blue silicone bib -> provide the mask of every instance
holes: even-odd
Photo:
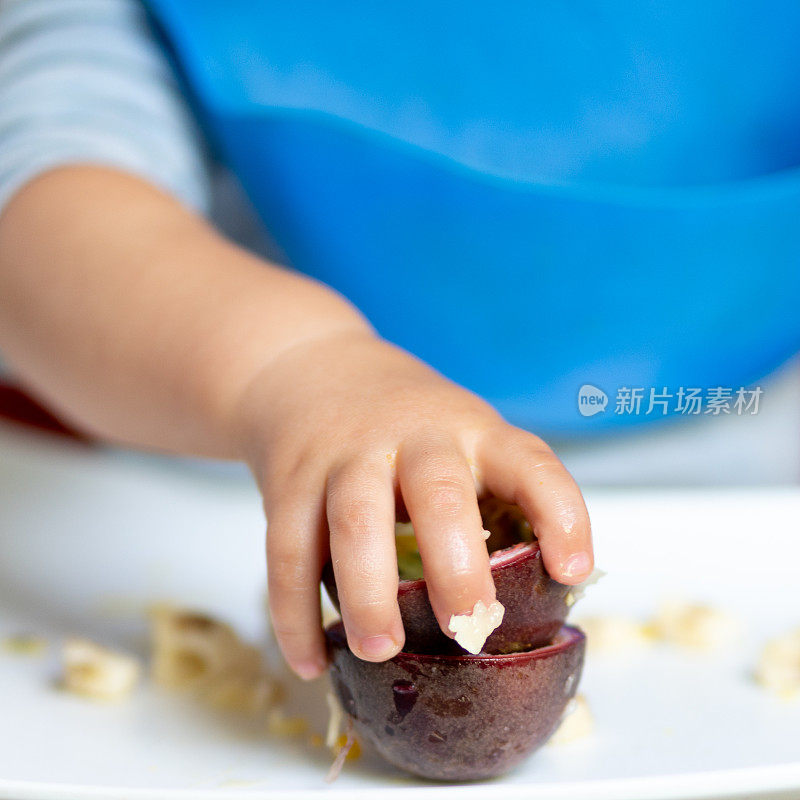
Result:
[[[148,4],[172,51],[218,153],[237,173],[260,215],[294,267],[337,288],[361,308],[383,334],[491,401],[514,422],[548,434],[579,435],[656,418],[613,413],[613,397],[620,387],[737,387],[762,378],[800,348],[800,2],[784,1],[586,2],[254,2],[250,0],[151,0]],[[577,392],[584,383],[600,387],[612,398],[606,412],[585,418],[578,413]]]

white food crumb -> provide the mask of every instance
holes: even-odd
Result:
[[[491,534],[491,532],[487,530],[484,529],[482,533],[483,533],[483,536],[484,540],[488,540],[490,538]]]
[[[790,698],[800,694],[800,629],[770,640],[765,646],[755,671],[755,679],[759,684],[785,698]]]
[[[647,630],[655,638],[671,644],[690,649],[711,651],[723,647],[735,639],[739,629],[737,621],[727,613],[703,604],[679,602],[672,601],[664,604],[658,613],[647,625]]]
[[[344,715],[341,706],[331,690],[326,693],[326,701],[329,712],[329,717],[325,741],[325,745],[330,748],[335,747],[341,730],[344,719]]]
[[[487,607],[480,599],[474,606],[471,614],[452,615],[448,625],[449,630],[455,634],[455,641],[463,648],[474,655],[479,653],[491,633],[501,624],[505,609],[501,603],[494,601]]]
[[[323,627],[327,627],[335,622],[338,622],[341,618],[340,614],[327,601],[326,603],[327,598],[324,598],[322,606],[322,623]]]
[[[565,602],[568,608],[572,607],[575,603],[583,597],[587,588],[597,583],[602,578],[608,573],[596,567],[585,581],[572,587],[565,598]]]
[[[559,726],[549,740],[549,744],[561,745],[568,744],[589,736],[594,732],[594,719],[584,695],[576,695],[568,704]]]
[[[587,647],[590,652],[617,654],[630,651],[640,647],[647,643],[650,638],[644,625],[638,621],[626,617],[609,615],[610,616],[588,616],[576,621],[576,625],[584,631],[587,637]]]
[[[121,700],[129,695],[138,683],[141,672],[141,665],[134,657],[110,650],[86,639],[72,638],[64,643],[62,655],[64,669],[63,682],[64,688],[71,692],[95,699],[113,701]]]

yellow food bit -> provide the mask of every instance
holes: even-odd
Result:
[[[356,758],[360,755],[360,746],[354,735],[352,719],[348,721],[348,731],[337,740],[342,743],[338,746],[338,750],[325,778],[325,781],[329,783],[335,781],[339,775],[346,761]]]
[[[348,761],[352,761],[358,759],[362,753],[358,739],[353,738],[352,744],[347,753],[345,760]],[[339,749],[346,746],[348,739],[348,734],[343,733],[338,736],[336,743],[336,748]]]
[[[282,708],[278,707],[271,709],[267,717],[267,726],[270,734],[283,737],[292,737],[302,735],[306,733],[308,729],[308,721],[302,717],[292,717],[286,716]]]
[[[248,788],[258,786],[260,781],[229,778],[230,779],[225,779],[216,784],[217,788]]]
[[[3,638],[0,642],[0,649],[12,655],[33,657],[43,655],[46,651],[48,647],[48,642],[44,639],[33,635],[23,634],[19,634]]]

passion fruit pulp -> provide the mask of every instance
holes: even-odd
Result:
[[[373,744],[381,755],[395,766],[425,778],[440,780],[471,780],[493,777],[509,770],[545,742],[557,726],[570,699],[574,696],[581,674],[586,640],[578,628],[562,627],[549,645],[528,651],[496,655],[442,655],[402,652],[389,661],[378,663],[361,661],[348,648],[343,625],[339,621],[326,630],[333,688],[346,713],[352,717],[357,735]]]

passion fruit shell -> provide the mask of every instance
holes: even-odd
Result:
[[[505,608],[502,624],[487,639],[482,651],[490,655],[529,650],[548,644],[563,625],[568,613],[567,597],[570,587],[552,580],[544,567],[538,542],[522,542],[494,552],[490,555],[490,567],[496,590],[497,599]],[[442,632],[430,604],[426,582],[422,580],[400,580],[398,591],[398,602],[406,636],[404,650],[413,653],[448,654],[463,654],[463,649]],[[339,610],[339,601],[333,569],[330,563],[323,570],[323,583],[335,607]]]
[[[438,655],[402,652],[387,662],[375,663],[360,660],[348,649],[344,628],[339,621],[326,630],[333,687],[343,707],[353,719],[357,735],[371,742],[386,760],[404,770],[426,778],[441,780],[472,780],[492,777],[506,772],[543,744],[555,730],[570,699],[574,696],[581,675],[586,637],[577,628],[562,627],[550,645],[523,652],[495,655]]]

